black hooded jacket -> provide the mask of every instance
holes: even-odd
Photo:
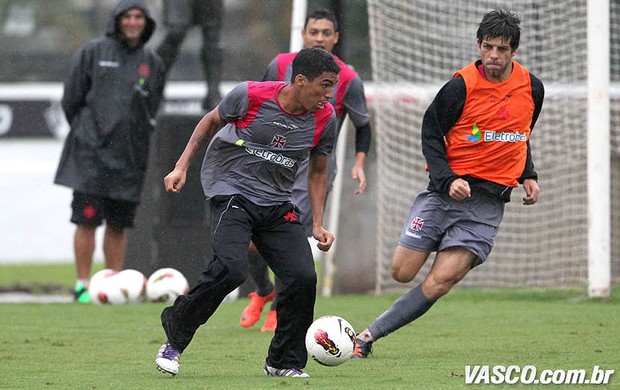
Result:
[[[54,183],[67,186],[82,193],[139,203],[146,170],[150,134],[153,128],[153,121],[163,96],[164,78],[164,63],[152,49],[143,47],[155,31],[156,24],[151,11],[144,0],[122,0],[113,12],[105,37],[90,41],[79,50],[73,58],[69,75],[65,84],[62,106],[71,128],[65,142]],[[139,45],[133,49],[128,46],[120,33],[120,17],[130,9],[140,9],[146,14],[147,22]]]

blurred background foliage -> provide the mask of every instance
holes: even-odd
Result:
[[[111,12],[118,0],[0,0],[0,67],[0,82],[64,82],[71,55],[90,39],[101,36],[105,31]],[[225,0],[225,12],[221,41],[225,54],[223,81],[260,80],[268,63],[278,52],[289,52],[292,0]],[[341,23],[341,41],[334,50],[345,61],[353,65],[363,79],[369,80],[371,76],[368,31],[367,8],[365,0],[308,0],[308,12],[319,7],[331,8],[338,13]],[[175,81],[203,80],[199,54],[201,39],[199,30],[195,27],[189,33],[183,44],[179,59],[172,70],[169,80]],[[164,26],[158,23],[158,29],[148,46],[156,46],[163,36]],[[161,13],[161,0],[148,0],[159,23]]]

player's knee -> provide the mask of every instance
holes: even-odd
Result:
[[[293,279],[292,284],[298,286],[301,288],[315,287],[317,283],[317,277],[316,272],[312,269],[300,269],[291,275]]]
[[[438,299],[443,296],[447,294],[458,281],[458,280],[451,278],[439,278],[434,275],[428,275],[423,284],[423,291],[428,298],[434,300]]]
[[[248,278],[249,274],[246,270],[241,270],[237,269],[235,270],[231,270],[228,276],[228,284],[235,287],[239,286],[244,283],[247,278]]]
[[[415,273],[413,273],[406,267],[399,263],[394,263],[396,264],[392,264],[390,272],[391,272],[391,277],[396,281],[402,283],[407,283],[411,281],[415,277]]]

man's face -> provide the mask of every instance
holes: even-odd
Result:
[[[333,96],[334,92],[334,87],[338,79],[337,73],[325,72],[310,81],[305,76],[299,75],[296,82],[301,84],[300,102],[308,112],[315,112],[322,108]]]
[[[491,81],[498,82],[505,81],[510,75],[512,71],[512,61],[518,50],[512,50],[509,42],[504,41],[500,38],[489,39],[485,37],[479,45],[480,55],[487,78]]]
[[[129,44],[131,46],[136,46],[140,41],[140,39],[144,31],[146,24],[146,17],[143,11],[138,9],[132,9],[122,14],[120,21],[120,32]]]
[[[310,19],[306,27],[302,32],[302,37],[304,41],[305,48],[309,48],[316,47],[321,48],[331,53],[339,38],[339,33],[335,31],[333,23],[326,19]]]

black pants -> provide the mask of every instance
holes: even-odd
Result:
[[[210,204],[212,239],[214,256],[207,269],[187,295],[178,297],[173,306],[164,309],[161,316],[162,324],[171,345],[181,352],[187,347],[199,326],[205,323],[210,318],[226,296],[245,281],[248,275],[248,245],[252,239],[267,263],[279,279],[277,313],[278,324],[269,348],[267,360],[270,365],[277,368],[304,368],[308,359],[305,344],[305,333],[313,320],[317,278],[311,251],[302,226],[299,222],[299,212],[293,204],[289,203],[276,206],[257,206],[241,196],[214,197]]]

